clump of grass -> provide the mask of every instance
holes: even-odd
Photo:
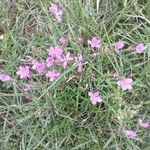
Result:
[[[0,32],[0,67],[1,71],[11,74],[12,80],[4,83],[0,82],[0,128],[1,126],[0,137],[1,149],[38,149],[63,149],[67,150],[84,149],[96,150],[103,149],[149,149],[149,136],[148,129],[144,129],[139,126],[137,121],[140,117],[150,121],[149,99],[150,95],[149,88],[150,75],[149,70],[150,65],[149,56],[149,16],[148,14],[149,2],[136,1],[125,1],[121,2],[99,0],[95,1],[88,0],[84,1],[77,0],[56,1],[41,0],[37,1],[27,1],[13,0],[11,1],[0,1],[0,8],[2,12],[1,16]],[[32,58],[37,58],[43,62],[47,56],[47,50],[50,46],[59,44],[59,37],[65,34],[68,38],[69,44],[62,47],[66,52],[70,52],[76,56],[82,53],[84,62],[84,72],[78,73],[75,66],[71,65],[63,71],[58,64],[57,69],[63,72],[57,79],[51,82],[44,77],[34,74],[34,78],[30,79],[33,89],[27,96],[23,89],[24,84],[28,83],[27,80],[21,80],[17,77],[16,73],[20,65],[25,64],[30,65]],[[124,93],[117,85],[117,79],[113,78],[112,74],[117,71],[120,73],[121,77],[130,76],[134,79],[133,89]],[[53,3],[59,4],[64,13],[63,21],[59,24],[54,18],[54,16],[49,13],[48,8]],[[92,50],[86,42],[94,36],[101,38],[102,46],[98,51],[98,57],[91,57]],[[104,103],[100,105],[92,105],[88,93],[91,89],[100,91]],[[124,129],[137,129],[138,137],[132,140],[124,135]],[[125,48],[118,54],[114,53],[114,43],[119,40],[123,40],[125,44]],[[135,45],[142,42],[148,47],[144,53],[138,56],[135,52]],[[82,39],[81,44],[79,39]]]

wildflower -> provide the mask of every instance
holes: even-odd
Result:
[[[57,70],[53,69],[52,71],[47,71],[49,72],[45,75],[49,78],[50,78],[50,81],[52,81],[56,79],[56,78],[60,76],[60,74]]]
[[[113,75],[114,78],[118,78],[120,76],[119,72],[115,72]]]
[[[50,8],[49,6],[49,11],[52,13],[56,14],[59,10],[59,6],[55,4],[52,4]]]
[[[49,67],[53,65],[55,61],[55,58],[52,56],[48,56],[47,60],[46,58],[47,66]]]
[[[32,66],[33,64],[32,68],[36,70],[37,70],[38,73],[41,74],[45,72],[45,64],[40,62],[35,59],[32,60]]]
[[[40,75],[41,74],[45,72],[45,64],[43,63],[39,63],[37,66],[37,71]]]
[[[0,81],[5,82],[5,81],[9,81],[11,78],[8,74],[4,73],[0,73]]]
[[[128,136],[130,138],[135,138],[137,135],[136,131],[132,130],[126,130],[125,132],[126,136]]]
[[[148,128],[150,125],[150,123],[145,121],[142,120],[144,119],[139,119],[138,122],[139,125],[144,128]]]
[[[142,43],[141,43],[137,45],[136,48],[136,53],[140,54],[144,52],[145,48],[144,44]]]
[[[57,46],[51,46],[49,50],[49,56],[53,56],[51,57],[58,59],[56,60],[62,61],[62,59],[63,49],[61,47]]]
[[[92,92],[91,90],[88,94],[90,97],[90,99],[93,105],[95,105],[97,103],[101,103],[103,101],[101,97],[99,92],[98,91],[96,92]]]
[[[66,68],[69,61],[74,60],[72,59],[74,58],[70,57],[70,53],[68,52],[66,56],[64,56],[63,61],[63,68]]]
[[[66,45],[68,44],[68,38],[64,35],[62,36],[61,36],[59,40],[61,43],[61,44]]]
[[[121,41],[117,42],[115,44],[115,51],[118,52],[119,52],[119,50],[123,48],[125,46],[123,42]]]
[[[54,4],[53,3],[49,9],[50,12],[54,15],[58,22],[61,22],[62,20],[63,12],[59,7],[58,5]]]
[[[16,74],[20,76],[21,79],[25,78],[30,77],[30,67],[26,65],[27,66],[19,66],[19,69]]]
[[[101,41],[98,37],[94,37],[90,40],[88,40],[88,45],[89,43],[91,47],[94,48],[100,48],[100,45]]]
[[[132,86],[133,82],[132,78],[125,78],[121,80],[120,79],[117,83],[119,87],[120,86],[123,90],[132,89]]]

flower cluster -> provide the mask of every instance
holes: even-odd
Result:
[[[129,130],[125,130],[125,133],[127,137],[131,138],[135,138],[137,135],[137,131],[130,129]],[[150,122],[145,121],[142,119],[138,119],[138,125],[143,128],[147,128],[150,127]]]
[[[43,75],[47,78],[52,82],[61,76],[61,72],[62,70],[67,68],[70,64],[74,64],[76,67],[78,72],[81,73],[84,71],[84,55],[80,53],[76,54],[74,54],[70,52],[64,50],[63,45],[67,46],[68,42],[69,42],[67,37],[66,35],[62,35],[58,41],[62,44],[58,45],[51,45],[49,49],[48,50],[47,55],[44,61],[39,58],[33,58],[30,64],[23,64],[19,66],[16,73],[20,78],[21,79],[30,79],[34,76],[31,76],[36,72],[38,75],[43,76]],[[112,76],[117,79],[116,84],[120,88],[124,91],[131,90],[133,89],[133,79],[130,77],[121,76],[120,72],[116,72],[112,74]],[[102,47],[102,41],[99,37],[95,36],[94,36],[87,40],[87,46],[91,48],[93,51],[98,50]],[[58,22],[61,22],[63,17],[63,12],[59,6],[60,5],[52,4],[49,8],[49,12],[53,15]],[[104,101],[99,91],[99,90],[92,91],[92,90],[87,93],[92,104],[95,105],[98,103],[103,103]],[[125,44],[124,42],[119,40],[119,41],[114,44],[114,48],[113,48],[115,53],[119,53],[124,47],[125,49]],[[138,55],[139,54],[143,53],[146,48],[147,47],[143,44],[145,43],[140,43],[135,46],[135,51]],[[1,72],[0,75],[0,81],[5,82],[12,80],[9,74]],[[129,137],[133,138],[137,136],[137,134],[135,130],[125,130],[124,133]],[[143,120],[144,119],[139,119],[138,122],[139,126],[143,127],[144,128],[148,128],[150,125],[150,123]],[[32,88],[31,84],[25,84],[24,87],[24,92],[26,93],[31,92]],[[98,53],[94,53],[94,57],[100,54]],[[81,43],[84,41],[80,42]],[[58,68],[60,69],[55,69]]]
[[[63,48],[62,48],[58,45],[54,46],[50,46],[50,48],[48,50],[48,56],[45,62],[42,62],[35,58],[31,61],[32,67],[28,66],[30,65],[25,65],[19,66],[19,68],[16,74],[20,76],[20,79],[24,79],[31,78],[33,70],[38,71],[36,72],[40,75],[42,75],[46,73],[46,77],[47,77],[52,81],[56,79],[61,75],[61,73],[55,69],[54,69],[47,71],[47,68],[51,68],[50,67],[55,65],[56,64],[61,64],[64,69],[69,65],[71,61],[75,60],[75,63],[78,68],[78,72],[82,72],[83,64],[82,55],[75,56],[71,56],[71,52],[65,53],[64,52]],[[4,74],[2,74],[3,77],[1,77],[4,82],[4,80],[7,81],[10,77],[8,75]]]

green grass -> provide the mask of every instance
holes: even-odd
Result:
[[[150,12],[149,14],[150,5],[149,0],[68,0],[60,1],[40,0],[35,1],[9,0],[0,0],[0,35],[4,37],[0,41],[0,69],[10,74],[13,79],[7,83],[0,82],[0,142],[1,150],[150,150],[150,134],[149,129],[142,129],[137,123],[137,118],[144,118],[150,121],[150,51]],[[36,75],[30,81],[33,86],[33,90],[30,94],[32,101],[26,101],[22,87],[28,81],[19,79],[16,74],[19,65],[29,62],[30,57],[45,60],[47,55],[46,49],[53,45],[58,43],[58,39],[62,34],[66,34],[69,38],[69,45],[64,49],[75,54],[82,53],[86,63],[82,74],[78,74],[73,65],[65,70],[58,68],[63,74],[56,80],[52,83],[42,77]],[[129,49],[125,49],[118,55],[113,52],[114,43],[120,39],[123,40],[129,46],[142,42],[148,46],[143,55],[136,55],[134,48]],[[114,71],[119,71],[122,77],[131,75],[134,80],[133,90],[124,92],[117,86],[116,81],[111,75]],[[90,54],[91,50],[87,46],[87,41],[93,36],[99,36],[102,40],[103,50],[100,51],[100,57],[93,59]],[[59,3],[64,12],[64,19],[62,23],[57,23],[48,11],[48,8],[52,2]],[[89,89],[96,89],[100,91],[106,106],[95,106],[91,104],[88,95]],[[138,137],[134,139],[126,138],[122,130],[131,128],[136,129],[138,133]],[[84,37],[84,45],[79,44],[79,37]],[[42,50],[37,52],[37,47]]]

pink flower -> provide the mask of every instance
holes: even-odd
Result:
[[[125,46],[123,42],[121,41],[117,42],[115,44],[115,51],[118,52],[119,52],[119,50],[123,48]]]
[[[40,75],[41,74],[45,72],[45,64],[43,63],[39,63],[37,66],[37,71]]]
[[[65,45],[68,44],[68,38],[67,37],[63,35],[64,36],[61,36],[59,40],[61,43],[61,44]]]
[[[96,92],[92,92],[91,90],[88,94],[90,97],[90,99],[93,105],[95,105],[97,103],[101,103],[103,101],[98,91]]]
[[[30,84],[25,84],[25,85],[23,89],[25,92],[26,93],[30,91],[31,91],[32,87],[32,85]]]
[[[138,122],[139,125],[144,128],[148,128],[150,125],[150,123],[148,122],[143,121],[143,119],[139,119]]]
[[[46,58],[47,66],[49,67],[53,65],[55,61],[55,58],[52,56],[48,56],[47,60]]]
[[[62,21],[63,11],[60,9],[58,5],[54,4],[52,4],[50,8],[49,6],[49,11],[54,15],[58,22],[61,22]]]
[[[120,79],[117,83],[119,87],[120,86],[123,90],[132,89],[133,80],[130,78],[125,78],[121,80]]]
[[[49,55],[54,58],[55,58],[60,61],[62,61],[62,59],[63,49],[61,47],[57,46],[51,46],[49,50]]]
[[[113,75],[114,78],[118,78],[120,76],[119,72],[115,72]]]
[[[38,73],[41,74],[45,72],[45,64],[40,62],[35,59],[32,60],[32,66],[33,64],[32,68],[36,70],[37,70]]]
[[[49,6],[49,10],[50,12],[55,14],[59,12],[59,6],[55,4],[52,4],[50,8]]]
[[[0,81],[5,82],[5,81],[9,81],[11,78],[8,74],[4,73],[0,73]]]
[[[70,57],[70,53],[69,51],[65,57],[64,55],[63,62],[63,68],[66,68],[68,63],[69,62],[73,60],[73,59],[74,58]]]
[[[126,136],[128,136],[130,138],[135,138],[137,135],[136,131],[132,130],[126,130],[125,132]]]
[[[18,76],[19,74],[21,79],[25,78],[30,77],[30,67],[28,66],[19,66],[19,69],[16,74],[17,74]]]
[[[82,72],[83,70],[83,61],[82,63],[83,59],[83,58],[81,54],[78,56],[78,59],[77,57],[75,58],[76,64],[78,68],[78,72]]]
[[[142,43],[141,43],[137,45],[136,48],[136,53],[140,54],[144,52],[145,48],[144,44]]]
[[[50,78],[50,81],[52,81],[56,79],[56,78],[60,76],[60,74],[57,70],[53,69],[52,71],[47,71],[49,72],[45,75],[49,78]]]
[[[90,40],[88,40],[88,45],[89,43],[91,47],[94,48],[100,48],[101,41],[98,37],[94,37]]]

